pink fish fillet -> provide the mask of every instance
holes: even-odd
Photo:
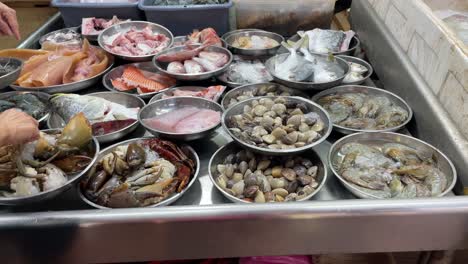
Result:
[[[167,71],[171,73],[175,73],[182,74],[186,73],[185,67],[184,66],[181,62],[175,61],[170,63],[169,64],[167,67]]]
[[[177,134],[178,133],[193,133],[205,130],[216,125],[220,122],[221,118],[221,113],[213,110],[204,109],[199,111],[195,114],[190,116],[182,120],[174,127]]]
[[[185,50],[171,52],[162,55],[157,58],[157,60],[161,62],[165,62],[182,61],[189,60],[198,55],[198,54],[207,46],[203,45],[196,48],[193,48],[189,46],[184,49]]]
[[[145,124],[149,126],[154,129],[169,132],[176,132],[175,127],[180,121],[193,115],[200,111],[198,108],[192,107],[185,107],[187,108],[182,108],[165,114],[159,115],[153,118],[146,119],[144,120]]]
[[[208,60],[213,63],[218,67],[222,67],[224,65],[228,62],[228,56],[225,54],[217,52],[213,52],[203,51],[199,53],[199,57],[204,59]]]
[[[194,57],[193,60],[200,64],[205,70],[209,72],[218,69],[219,67],[215,65],[215,64],[210,61],[209,60],[197,57]]]
[[[184,66],[186,73],[191,74],[195,74],[204,72],[204,70],[202,66],[198,63],[192,60],[187,60],[184,62]]]

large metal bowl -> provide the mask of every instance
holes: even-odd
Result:
[[[114,58],[111,56],[109,56],[109,65],[105,70],[98,74],[90,78],[76,82],[65,84],[56,85],[39,87],[24,87],[16,85],[10,85],[13,90],[20,91],[38,92],[38,91],[51,94],[58,93],[71,93],[86,89],[98,83],[102,76],[112,68],[114,64]]]
[[[183,196],[190,188],[196,181],[199,174],[201,164],[198,155],[193,148],[187,145],[178,145],[187,155],[191,159],[195,162],[196,168],[194,174],[192,178],[185,188],[185,189],[178,193],[174,193],[173,195],[162,201],[156,204],[146,207],[155,207],[166,206],[171,204],[175,202]],[[97,158],[97,162],[98,161],[107,154],[112,152],[114,148],[136,142],[140,142],[145,140],[149,140],[152,138],[137,138],[121,142],[108,147],[100,152]],[[84,202],[93,207],[99,209],[113,209],[115,208],[106,207],[95,203],[87,198],[83,192],[81,184],[78,188],[78,192],[80,197]]]
[[[178,47],[174,47],[163,51],[157,54],[153,59],[153,63],[157,69],[165,74],[174,78],[178,80],[189,81],[196,81],[205,80],[218,75],[222,73],[227,70],[228,66],[231,64],[233,56],[231,52],[225,48],[214,46],[210,46],[204,49],[206,51],[210,51],[223,53],[228,56],[228,62],[223,66],[213,71],[206,72],[195,74],[183,74],[171,73],[166,70],[169,63],[164,63],[157,60],[159,56],[168,54],[168,53],[181,51],[187,48],[184,46],[180,46]],[[198,46],[197,44],[192,46]]]
[[[174,133],[155,129],[145,124],[144,120],[182,108],[187,107],[194,107],[202,109],[210,109],[222,113],[223,111],[222,107],[217,103],[207,99],[196,97],[174,97],[165,99],[158,100],[144,107],[140,112],[138,118],[140,123],[145,127],[147,131],[156,136],[158,136],[171,139],[188,141],[195,140],[210,136],[219,127],[220,123],[201,131],[194,133]]]
[[[228,193],[221,187],[217,184],[216,179],[219,176],[217,172],[217,165],[222,164],[226,157],[231,154],[243,149],[235,142],[230,142],[217,150],[210,159],[208,167],[208,171],[210,179],[215,187],[228,199],[233,202],[238,203],[243,203],[248,204],[252,203],[238,198]],[[313,193],[310,194],[302,199],[298,200],[298,202],[306,201],[310,199],[318,193],[322,188],[325,184],[328,176],[326,164],[319,156],[315,151],[311,149],[298,156],[304,156],[311,160],[318,168],[317,176],[319,181],[319,184]]]
[[[0,93],[0,100],[5,100],[15,95],[29,93],[31,93],[38,97],[39,99],[40,100],[47,105],[49,105],[49,101],[50,95],[45,93],[39,92],[28,92],[10,91],[12,92]],[[50,105],[48,111],[43,117],[42,117],[38,119],[37,120],[41,126],[45,124],[48,119],[50,115]]]
[[[432,153],[432,157],[436,162],[439,169],[448,177],[447,186],[444,192],[437,196],[440,197],[448,194],[454,188],[457,178],[457,173],[453,164],[442,152],[433,146],[421,140],[406,135],[390,132],[376,132],[374,133],[359,133],[346,136],[335,142],[330,149],[328,157],[330,167],[334,174],[349,191],[359,198],[370,199],[382,199],[382,198],[374,194],[366,192],[361,188],[345,180],[337,171],[337,167],[340,162],[339,152],[343,145],[353,142],[377,145],[387,143],[397,143],[409,146],[417,150]]]
[[[133,66],[139,69],[144,70],[150,72],[158,72],[157,68],[155,68],[152,62],[142,62],[138,63],[135,63],[122,65],[111,70],[106,74],[104,76],[102,80],[104,87],[110,91],[122,93],[127,94],[132,94],[139,97],[143,99],[148,99],[159,93],[164,91],[175,86],[172,86],[166,89],[160,91],[141,94],[137,94],[136,89],[126,92],[120,91],[114,88],[112,84],[112,80],[121,77],[125,68],[131,66]]]
[[[120,32],[124,32],[128,31],[132,28],[136,28],[138,30],[142,30],[148,26],[150,27],[153,33],[162,34],[169,38],[169,43],[167,47],[162,50],[167,49],[172,46],[174,37],[172,33],[166,28],[158,24],[153,23],[145,21],[130,21],[117,24],[110,27],[101,32],[98,38],[98,43],[104,50],[117,57],[125,60],[138,62],[151,60],[152,57],[157,54],[157,52],[147,55],[139,56],[135,56],[123,55],[115,53],[109,50],[104,43],[104,38],[114,35]]]
[[[362,132],[392,132],[397,131],[401,129],[405,126],[411,121],[413,114],[411,107],[400,97],[395,94],[385,90],[373,87],[356,85],[344,85],[342,86],[334,87],[318,93],[312,97],[312,101],[318,103],[319,99],[325,96],[333,94],[354,93],[362,93],[370,95],[381,96],[386,97],[392,102],[398,106],[404,109],[408,112],[408,116],[407,120],[398,126],[390,128],[379,130],[367,130],[348,128],[337,124],[333,124],[334,130],[335,130],[343,134],[350,134]]]
[[[158,100],[163,99],[163,96],[173,96],[174,91],[178,90],[191,91],[198,92],[207,89],[207,87],[197,86],[182,86],[180,87],[176,87],[166,90],[165,91],[155,95],[149,102],[150,103],[152,103]],[[221,95],[220,95],[212,101],[217,102],[218,102]]]
[[[338,78],[332,81],[328,82],[317,83],[311,82],[299,82],[288,80],[283,79],[276,76],[275,71],[275,62],[278,60],[282,62],[289,56],[289,52],[284,54],[280,54],[273,57],[267,60],[265,64],[266,68],[277,82],[289,87],[302,90],[308,92],[314,92],[334,87],[341,84],[344,78],[349,71],[349,66],[347,62],[343,59],[335,56],[337,62],[343,70],[344,74]],[[318,56],[326,57],[325,55],[313,55]]]
[[[40,202],[51,199],[66,191],[72,187],[74,183],[80,179],[83,175],[89,171],[96,161],[98,156],[99,150],[99,144],[94,136],[90,144],[90,147],[95,150],[92,160],[88,166],[80,172],[72,175],[68,176],[68,181],[63,185],[57,188],[47,191],[39,193],[34,195],[23,197],[10,197],[8,198],[4,197],[0,197],[0,204],[3,205],[19,206],[34,203]],[[42,132],[47,133],[55,133],[61,130],[57,129],[49,129],[47,130],[42,130]]]
[[[373,73],[373,68],[369,63],[362,59],[356,57],[343,55],[339,55],[341,56],[336,56],[343,59],[348,62],[359,64],[367,68],[367,72],[363,75],[363,79],[358,81],[352,82],[342,82],[345,85],[358,85],[364,83],[367,79],[371,78],[370,77]],[[349,73],[351,73],[351,69],[350,67]]]
[[[99,97],[118,104],[131,108],[138,108],[142,109],[145,105],[144,101],[136,96],[130,94],[111,92],[98,92],[96,93],[86,94],[89,96]],[[122,129],[100,136],[95,136],[98,142],[102,144],[109,143],[120,139],[132,132],[137,128],[139,124],[138,120],[135,120],[135,122]],[[64,120],[56,112],[52,112],[47,122],[47,126],[52,129],[55,128],[63,128],[66,124]]]
[[[285,40],[281,35],[271,32],[259,30],[260,31],[254,31],[250,30],[248,31],[240,31],[235,33],[231,33],[230,35],[226,37],[226,43],[228,44],[228,48],[235,54],[250,56],[259,56],[274,55],[281,46],[281,43]],[[248,49],[240,48],[232,46],[232,44],[236,38],[243,37],[250,37],[252,36],[267,37],[274,40],[278,42],[277,46],[271,48],[257,49]]]
[[[266,86],[271,86],[275,87],[275,88],[278,93],[274,96],[287,96],[282,93],[287,93],[291,96],[297,96],[305,98],[309,98],[306,94],[298,90],[292,89],[284,86],[280,84],[272,83],[259,83],[255,84],[250,84],[241,86],[231,90],[224,95],[221,103],[222,107],[226,110],[230,107],[230,100],[236,98],[243,93],[251,90],[254,94],[258,94],[258,90]],[[265,95],[257,95],[256,97],[267,96]]]
[[[355,35],[354,35],[350,42],[349,48],[347,50],[343,51],[336,52],[332,52],[333,55],[346,55],[353,56],[360,45],[360,41],[358,37]],[[297,34],[296,34],[290,38],[289,41],[298,42],[296,41],[300,40],[300,36]],[[277,52],[280,53],[284,53],[289,52],[284,48],[283,47]],[[326,55],[329,53],[319,53],[311,51],[310,52],[311,54]]]
[[[235,34],[240,32],[257,31],[262,31],[261,29],[257,29],[251,28],[249,29],[239,29],[231,31],[230,31],[226,33],[221,36],[221,39],[226,40],[230,35]]]
[[[327,112],[323,108],[317,104],[307,99],[295,96],[281,96],[289,102],[296,103],[303,103],[307,108],[308,112],[316,112],[321,118],[324,123],[324,132],[318,140],[310,144],[298,148],[283,150],[262,148],[262,147],[255,146],[247,143],[237,137],[231,132],[227,123],[230,118],[235,115],[242,114],[245,106],[251,104],[253,100],[259,100],[262,98],[269,98],[274,100],[279,97],[271,96],[264,96],[262,97],[256,97],[240,102],[233,106],[227,109],[224,113],[222,117],[222,124],[223,128],[233,139],[235,141],[241,145],[257,153],[267,155],[276,156],[298,154],[310,149],[326,140],[326,139],[330,134],[332,130],[332,124],[329,117]]]
[[[11,71],[4,74],[0,76],[0,90],[1,90],[9,86],[16,81],[19,77],[23,66],[23,62],[19,59],[13,58],[0,57],[0,67],[2,68],[8,65],[14,67],[14,70]]]
[[[185,44],[183,44],[189,40],[188,36],[177,36],[175,37],[174,38],[173,47],[185,46]],[[227,44],[224,39],[220,39],[222,44],[223,49],[224,48],[227,48]]]

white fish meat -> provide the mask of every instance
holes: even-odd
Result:
[[[309,50],[313,52],[321,53],[336,52],[344,51],[348,49],[351,40],[355,33],[351,31],[342,32],[344,31],[329,30],[315,29],[304,32],[305,31],[299,31],[298,34],[299,36],[303,37],[307,35],[309,38]]]
[[[361,73],[355,72],[351,72],[347,74],[343,80],[343,83],[351,83],[363,80],[364,78]]]
[[[362,74],[368,71],[368,69],[364,66],[360,64],[351,62],[348,62],[348,63],[350,67],[350,71],[353,72],[359,73]]]
[[[310,77],[313,73],[313,68],[309,61],[307,61],[304,57],[300,55],[297,51],[301,46],[304,43],[305,39],[303,38],[292,46],[284,42],[281,44],[288,49],[290,53],[288,57],[282,62],[276,61],[275,64],[275,74],[280,78],[293,81],[301,81],[305,80]]]
[[[273,78],[266,68],[262,62],[258,61],[236,61],[230,65],[228,70],[225,74],[228,81],[236,83],[248,84],[252,83],[256,83],[269,82],[273,80]]]

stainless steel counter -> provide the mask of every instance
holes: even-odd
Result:
[[[222,132],[210,140],[199,141],[192,144],[203,161],[199,181],[172,207],[108,210],[91,210],[76,196],[76,190],[72,190],[50,202],[21,208],[0,208],[0,244],[3,262],[57,262],[61,263],[114,262],[264,255],[305,254],[348,252],[377,252],[458,249],[468,248],[468,199],[462,196],[454,196],[440,198],[404,200],[367,200],[357,199],[344,189],[331,174],[324,189],[312,201],[301,203],[250,205],[230,203],[213,187],[207,175],[207,162],[213,152],[230,139]],[[397,93],[408,101],[415,111],[415,117],[408,128],[410,133],[441,148],[455,162],[461,183],[467,182],[468,154],[466,142],[428,88],[414,70],[397,45],[364,1],[353,1],[352,14],[353,26],[360,36],[367,53],[385,88]],[[325,159],[331,142],[327,142],[316,148],[320,156]],[[140,136],[145,133],[140,128],[134,136]],[[333,134],[329,141],[336,139],[339,135]],[[93,91],[103,88],[95,87]]]

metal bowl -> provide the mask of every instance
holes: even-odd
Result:
[[[238,203],[244,203],[248,204],[252,203],[238,198],[228,193],[222,188],[217,184],[216,179],[219,176],[217,172],[217,165],[222,164],[225,158],[229,155],[243,149],[235,142],[230,142],[217,150],[210,159],[208,167],[208,171],[210,179],[215,187],[228,199],[233,202]],[[319,184],[313,193],[310,194],[302,199],[298,200],[298,202],[305,201],[309,200],[319,192],[325,184],[327,179],[327,168],[325,163],[314,150],[309,150],[300,155],[306,157],[312,161],[318,168],[317,176],[319,181]]]
[[[169,43],[167,47],[162,50],[170,48],[172,46],[174,37],[172,33],[166,28],[158,24],[153,23],[144,21],[128,21],[130,22],[125,22],[114,25],[102,31],[98,38],[98,42],[101,47],[106,51],[111,54],[117,57],[125,60],[138,62],[145,61],[150,61],[153,56],[157,54],[157,52],[148,55],[138,56],[131,56],[118,54],[111,51],[104,44],[104,37],[111,36],[120,32],[127,31],[133,27],[137,29],[137,30],[141,30],[149,26],[154,33],[162,34],[169,38]]]
[[[332,52],[333,55],[346,55],[353,56],[360,45],[360,41],[358,37],[355,35],[354,35],[350,42],[350,44],[348,50],[336,52]],[[296,34],[289,39],[289,40],[294,42],[298,42],[296,41],[300,40],[300,36]],[[277,52],[280,53],[284,53],[289,52],[284,48],[283,47]],[[326,55],[329,53],[321,53],[310,51],[311,54]]]
[[[369,63],[362,59],[355,57],[343,55],[340,55],[336,57],[338,57],[344,59],[345,61],[354,63],[359,64],[367,68],[368,71],[362,76],[364,77],[362,80],[354,82],[344,82],[344,80],[343,79],[343,84],[346,85],[358,85],[364,83],[367,79],[371,78],[369,77],[373,74],[373,70],[372,66]],[[349,73],[351,73],[351,69],[350,67]]]
[[[175,37],[174,38],[173,47],[185,46],[185,44],[183,44],[189,40],[188,36],[177,36]],[[225,40],[220,38],[222,45],[223,48],[227,48],[227,44]]]
[[[121,77],[125,68],[129,66],[133,66],[139,69],[151,72],[158,72],[157,68],[155,68],[152,62],[142,62],[138,63],[134,63],[130,64],[122,65],[111,70],[103,76],[102,82],[105,88],[111,91],[121,93],[127,94],[131,94],[143,99],[148,99],[170,88],[175,87],[175,85],[163,90],[155,92],[140,94],[136,93],[136,89],[127,92],[116,90],[112,84],[113,79]]]
[[[16,85],[10,85],[13,90],[19,91],[23,91],[36,92],[38,91],[51,94],[58,93],[71,93],[86,89],[98,83],[102,76],[112,68],[114,64],[114,58],[111,56],[109,56],[109,66],[105,70],[98,74],[90,78],[76,82],[65,84],[56,85],[39,87],[24,87]]]
[[[140,112],[138,118],[140,123],[145,127],[147,131],[156,136],[158,136],[171,139],[188,141],[195,140],[210,136],[219,127],[220,123],[201,131],[194,133],[175,133],[158,130],[151,127],[145,124],[144,119],[150,118],[176,110],[185,107],[196,107],[202,109],[210,109],[222,113],[223,111],[222,107],[217,103],[207,99],[196,97],[172,97],[174,98],[161,99],[147,105]]]
[[[413,116],[413,112],[410,106],[400,97],[395,94],[385,90],[373,87],[356,85],[344,85],[342,86],[334,87],[318,93],[312,97],[312,101],[318,103],[319,99],[327,95],[339,93],[339,94],[346,93],[362,93],[370,95],[381,96],[386,97],[392,102],[398,106],[404,109],[408,112],[408,116],[407,120],[398,126],[391,128],[384,129],[380,130],[366,130],[349,128],[335,124],[333,124],[334,130],[335,130],[343,134],[350,134],[362,132],[392,132],[397,131],[401,129],[409,123]]]
[[[410,136],[391,132],[377,132],[373,133],[359,133],[346,136],[335,142],[330,149],[328,157],[330,168],[336,176],[347,189],[357,197],[367,199],[382,199],[374,194],[366,192],[362,189],[353,184],[350,183],[340,176],[335,168],[339,163],[339,152],[344,144],[353,142],[377,145],[387,143],[397,143],[409,146],[417,150],[432,153],[432,157],[437,163],[438,168],[448,177],[447,186],[444,192],[437,196],[439,197],[444,196],[452,190],[455,185],[457,178],[457,173],[453,164],[442,152],[433,146],[423,141]]]
[[[230,35],[235,34],[240,32],[257,31],[263,31],[260,29],[255,29],[252,28],[248,29],[239,29],[231,31],[226,33],[221,36],[221,39],[226,40]]]
[[[167,54],[172,52],[176,52],[184,50],[187,47],[183,46],[175,47],[163,51],[157,54],[153,59],[153,63],[157,69],[165,74],[174,78],[178,80],[189,81],[196,81],[205,80],[218,75],[227,70],[228,67],[231,63],[233,58],[232,53],[228,50],[224,48],[215,46],[210,46],[204,49],[206,51],[210,51],[223,53],[227,55],[229,59],[227,63],[223,66],[213,71],[206,72],[195,74],[183,74],[171,73],[166,70],[169,63],[165,63],[159,62],[157,60],[159,56]],[[192,45],[195,46],[200,46],[198,45]]]
[[[94,155],[92,156],[92,160],[88,166],[80,172],[72,175],[68,176],[68,181],[63,185],[57,188],[47,191],[39,193],[34,195],[23,197],[0,197],[0,205],[20,206],[40,202],[51,199],[66,191],[72,187],[74,183],[80,179],[83,175],[89,171],[96,161],[98,156],[99,150],[99,144],[94,136],[91,142],[91,146],[95,151]],[[41,130],[42,132],[47,133],[55,133],[62,130],[58,129],[49,129],[47,130]]]
[[[281,35],[271,32],[263,31],[242,31],[230,34],[226,39],[226,43],[228,44],[228,48],[235,54],[250,56],[257,56],[274,55],[281,46],[281,42],[285,40]],[[257,49],[249,49],[239,48],[232,46],[232,44],[236,38],[243,37],[249,37],[254,36],[267,37],[274,40],[278,42],[277,46],[271,48]]]
[[[183,86],[179,87],[176,87],[166,90],[165,91],[155,95],[156,96],[153,96],[149,102],[150,103],[152,103],[158,100],[164,99],[163,98],[164,95],[169,96],[173,96],[173,92],[176,90],[182,90],[198,92],[207,89],[207,87],[197,86]],[[219,96],[212,101],[217,102],[218,102],[221,95]]]
[[[39,43],[42,47],[42,45],[46,40],[48,37],[58,33],[62,33],[66,34],[70,32],[74,32],[80,34],[81,34],[81,27],[79,26],[77,27],[75,27],[65,28],[53,31],[42,36],[39,40]],[[56,43],[59,45],[65,44],[67,42],[63,42],[61,43]],[[82,37],[76,40],[78,40],[82,41]]]
[[[257,94],[259,89],[266,86],[271,86],[275,87],[276,91],[281,91],[281,93],[286,92],[290,94],[290,96],[297,96],[305,98],[309,98],[306,94],[300,91],[289,88],[279,84],[273,83],[259,83],[255,84],[250,84],[241,86],[231,90],[224,95],[221,103],[222,107],[226,110],[230,107],[229,103],[231,99],[236,98],[244,92],[251,91],[255,94]],[[260,97],[266,95],[259,95],[253,97]],[[281,94],[276,94],[277,96],[281,96]]]
[[[89,96],[99,97],[118,104],[131,108],[138,108],[142,109],[145,105],[144,101],[136,96],[130,94],[111,92],[98,92],[96,93],[86,94]],[[100,136],[95,136],[95,137],[99,143],[103,144],[115,141],[122,138],[132,132],[137,128],[139,124],[137,119],[135,122],[119,130]],[[52,112],[47,122],[47,126],[51,129],[62,128],[66,125],[65,121],[56,113]]]
[[[0,90],[1,90],[9,86],[16,81],[19,77],[23,66],[23,62],[19,59],[13,58],[0,57],[0,67],[4,67],[7,65],[11,66],[10,65],[14,67],[14,70],[6,73],[6,74],[0,76]]]
[[[258,100],[262,98],[269,98],[275,100],[278,96],[264,96],[262,97],[254,97],[238,103],[236,105],[232,106],[225,111],[222,117],[222,124],[223,128],[233,139],[235,141],[241,145],[257,153],[274,156],[280,156],[285,155],[298,154],[314,147],[325,141],[330,134],[332,130],[332,124],[329,117],[327,112],[323,108],[317,104],[307,99],[295,96],[279,96],[285,98],[288,102],[299,103],[303,103],[307,108],[309,112],[316,112],[320,116],[324,123],[324,133],[321,138],[314,142],[305,146],[298,148],[283,150],[263,148],[249,144],[236,137],[230,130],[228,126],[227,122],[232,116],[244,113],[243,112],[244,106],[251,105],[253,100]]]
[[[195,162],[196,168],[194,174],[192,178],[185,188],[179,193],[175,193],[171,196],[160,202],[156,204],[148,206],[146,207],[155,207],[166,206],[171,204],[175,202],[183,196],[190,188],[196,181],[199,174],[201,164],[198,155],[193,148],[187,145],[178,145],[182,150],[188,154],[187,156]],[[150,138],[138,138],[120,142],[108,147],[100,152],[97,158],[98,162],[107,154],[112,152],[114,148],[124,145],[132,143],[152,139]],[[78,188],[78,192],[80,197],[84,202],[93,207],[99,209],[113,209],[115,208],[107,207],[95,203],[87,198],[84,194],[81,184]]]
[[[0,93],[0,100],[5,100],[15,95],[29,93],[31,93],[38,97],[39,101],[40,99],[44,104],[49,105],[49,101],[50,95],[45,93],[39,92],[28,92],[10,91],[12,92]],[[50,115],[50,105],[48,111],[45,115],[38,119],[36,120],[38,121],[40,125],[44,125],[48,119]]]
[[[284,79],[277,77],[274,70],[276,60],[283,61],[289,56],[289,52],[284,54],[280,54],[273,57],[266,61],[265,65],[267,69],[273,77],[277,82],[289,87],[306,91],[313,92],[322,90],[334,87],[341,84],[344,78],[349,71],[349,66],[347,62],[343,59],[335,56],[336,62],[340,65],[344,72],[344,75],[332,81],[328,82],[317,83],[311,82],[298,82]],[[314,55],[319,56],[326,57],[325,55]]]

